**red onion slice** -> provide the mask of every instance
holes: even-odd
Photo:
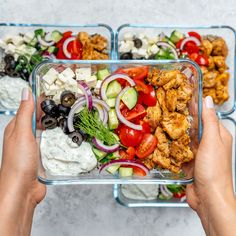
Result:
[[[69,43],[75,40],[77,38],[73,37],[70,37],[64,41],[63,46],[63,52],[68,59],[72,58],[71,57],[71,54],[68,50],[67,48]]]
[[[158,47],[162,47],[169,48],[173,54],[176,60],[177,58],[178,60],[178,54],[176,50],[173,46],[166,42],[160,41],[161,42],[157,42],[156,44]]]
[[[119,74],[114,74],[110,75],[104,79],[101,85],[100,92],[100,97],[105,101],[107,100],[106,91],[107,87],[109,84],[111,82],[115,80],[120,78],[125,80],[129,83],[131,87],[135,86],[135,82],[127,75],[126,74],[118,73]]]
[[[86,83],[82,81],[78,82],[78,84],[79,90],[80,88],[83,92],[86,98],[87,107],[90,112],[92,110],[93,102],[92,97],[92,93],[90,89]]]
[[[118,95],[116,99],[115,109],[116,111],[117,116],[120,121],[120,122],[133,129],[138,130],[142,130],[142,126],[141,125],[137,125],[125,119],[125,118],[120,111],[120,101],[123,95],[130,87],[129,86],[125,88],[118,94]]]
[[[192,41],[190,42],[194,42],[197,46],[200,46],[201,42],[195,37],[188,37],[186,38],[181,42],[180,49],[183,50],[186,43]]]
[[[39,35],[38,34],[37,39],[40,44],[41,45],[45,47],[49,47],[54,45],[56,43],[52,42],[54,41],[48,42],[42,39],[41,35]]]
[[[149,173],[149,169],[142,163],[138,161],[130,160],[125,160],[119,159],[121,160],[113,160],[106,164],[105,164],[100,168],[99,173],[101,173],[111,166],[114,165],[126,165],[130,166],[137,167],[143,170],[146,174],[147,176]]]
[[[99,104],[95,103],[93,103],[93,106],[98,112],[100,120],[104,123],[102,124],[107,124],[108,118],[108,116],[107,111],[102,108]]]
[[[105,152],[110,153],[117,151],[119,148],[119,144],[115,144],[111,146],[108,146],[104,144],[99,140],[97,138],[93,138],[93,140],[92,141],[95,146],[100,150]]]
[[[94,97],[93,98],[93,102],[98,104],[102,106],[105,110],[109,111],[110,109],[110,108],[105,101],[98,99]]]
[[[160,190],[162,194],[165,198],[170,199],[172,196],[173,198],[173,193],[169,191],[165,185],[160,185]]]

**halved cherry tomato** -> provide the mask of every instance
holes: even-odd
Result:
[[[144,134],[140,144],[136,149],[136,155],[141,159],[146,157],[152,153],[155,149],[157,145],[158,139],[157,141],[157,137],[151,134]]]
[[[132,160],[134,159],[135,155],[135,148],[133,147],[127,147],[129,148],[125,151],[126,150],[120,150],[119,152],[121,159]]]
[[[139,145],[142,139],[143,133],[141,131],[135,130],[124,125],[120,128],[120,133],[119,135],[121,142],[124,146],[131,147],[133,147]]]
[[[198,39],[200,41],[201,41],[201,37],[197,32],[191,31],[187,33],[189,34],[188,35],[191,37],[194,37]]]
[[[142,80],[146,78],[148,74],[149,68],[148,66],[143,66],[139,67],[127,68],[123,69],[124,73],[128,74],[132,79],[138,80]]]
[[[63,38],[67,38],[71,36],[72,35],[72,31],[67,31],[63,33]]]
[[[138,167],[134,167],[133,165],[132,169],[133,167],[133,175],[138,176],[146,176],[146,172],[142,169]]]
[[[194,61],[196,60],[199,55],[198,53],[193,53],[189,55],[189,58]]]
[[[176,44],[176,48],[179,49],[180,49],[180,48],[182,41],[186,38],[183,38],[179,40]]]
[[[139,93],[140,101],[144,104],[150,107],[153,106],[155,106],[157,101],[156,94],[154,89],[153,86],[149,85],[145,85],[147,86],[149,91],[148,94],[146,94],[142,92]]]
[[[145,117],[147,113],[145,108],[140,104],[136,104],[136,106],[131,110],[130,110],[127,108],[123,108],[121,111],[122,115],[128,120],[130,121],[135,119],[138,120],[139,120]]]
[[[149,92],[148,86],[143,82],[142,81],[137,79],[133,79],[136,85],[135,87],[138,92],[140,91],[146,94],[150,93]]]
[[[185,192],[177,192],[179,193],[174,193],[173,196],[175,198],[181,198],[185,196],[186,195]]]
[[[141,120],[140,119],[139,123],[142,127],[142,132],[145,133],[151,133],[151,129],[149,123],[145,121]]]
[[[66,59],[66,57],[64,53],[62,48],[59,48],[56,56],[57,59]]]
[[[199,53],[199,47],[193,42],[190,41],[188,42],[184,45],[184,50],[188,52],[188,54],[197,53]]]
[[[207,66],[209,63],[208,57],[204,55],[198,55],[198,56],[195,60],[196,63],[201,66]]]

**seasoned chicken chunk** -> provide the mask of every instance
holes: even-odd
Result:
[[[177,92],[178,100],[180,100],[185,101],[186,103],[191,99],[193,91],[192,85],[190,83],[186,82],[187,83],[183,83],[177,90]]]
[[[216,96],[215,100],[217,104],[221,104],[228,100],[229,96],[227,87],[222,85],[218,86],[217,85],[216,92]]]
[[[169,89],[171,90],[167,90],[166,95],[166,106],[168,110],[168,111],[172,112],[175,111],[177,104],[177,93],[175,89]]]
[[[207,39],[202,39],[200,48],[205,54],[210,55],[211,55],[213,47],[212,43]]]
[[[102,50],[106,49],[106,48],[108,44],[108,42],[106,38],[98,34],[95,34],[91,36],[91,40],[90,41],[94,48],[95,49],[99,51],[104,51]]]
[[[174,140],[180,138],[187,130],[190,126],[186,116],[177,112],[172,112],[174,113],[169,113],[168,115],[164,116],[162,121],[161,123],[163,127],[163,130],[168,133],[169,136]]]
[[[221,56],[214,56],[213,59],[215,64],[218,69],[219,72],[222,73],[226,70],[228,69],[228,68],[225,61],[225,57]]]
[[[218,37],[212,41],[212,47],[213,45],[212,54],[214,56],[221,56],[226,57],[228,54],[228,48],[224,39],[220,37]]]
[[[164,156],[160,150],[159,149],[155,149],[154,153],[152,154],[152,158],[153,162],[157,164],[158,166],[162,168],[169,169],[171,164],[170,158]]]
[[[166,136],[166,135],[161,127],[158,126],[155,132],[155,136],[157,137],[158,141],[157,148],[161,151],[164,156],[168,157],[170,153],[169,148],[169,141]]]
[[[230,76],[228,72],[224,72],[224,73],[218,75],[216,79],[216,86],[219,85],[227,86],[228,85],[229,77]]]
[[[166,106],[166,94],[165,90],[161,87],[159,87],[156,92],[156,96],[158,101],[160,105],[160,107],[162,110],[163,114],[168,113],[168,110]]]
[[[215,86],[216,82],[216,77],[217,77],[219,73],[218,72],[214,70],[215,71],[210,71],[204,74],[203,77],[203,86],[206,88],[210,88]]]

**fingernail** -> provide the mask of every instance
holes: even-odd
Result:
[[[214,109],[214,104],[213,100],[211,96],[207,96],[206,98],[205,96],[205,100],[206,108],[210,109]]]
[[[21,97],[21,101],[27,101],[29,98],[29,89],[27,88],[23,88]]]

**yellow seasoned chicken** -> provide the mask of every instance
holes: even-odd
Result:
[[[204,74],[203,77],[203,84],[204,88],[209,88],[214,87],[216,83],[216,79],[219,73],[218,72],[214,70],[215,71],[210,71]]]
[[[212,42],[212,55],[215,56],[220,56],[227,57],[228,53],[228,48],[224,39],[220,37],[215,38]]]
[[[171,112],[172,112],[176,110],[177,102],[177,91],[174,89],[169,89],[171,90],[167,90],[166,95],[166,107],[170,113]]]

